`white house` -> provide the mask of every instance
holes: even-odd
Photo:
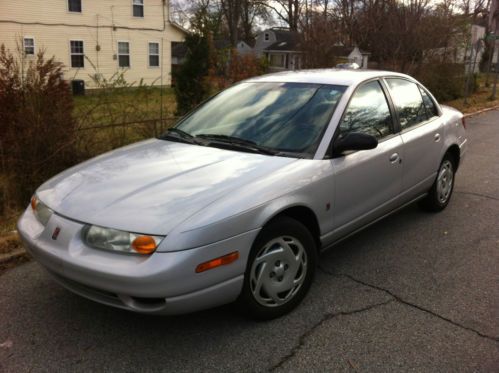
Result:
[[[253,48],[246,43],[247,42],[240,40],[242,41],[238,41],[236,48],[238,54],[243,55],[251,54],[254,53]]]
[[[369,52],[364,51],[360,50],[356,45],[350,52],[347,57],[348,61],[350,62],[358,64],[360,67],[366,69],[368,66],[368,61],[370,54]]]
[[[254,53],[260,56],[264,56],[268,59],[269,65],[271,71],[288,70],[296,70],[302,67],[303,61],[306,56],[300,46],[300,40],[298,34],[282,28],[272,28],[262,31],[257,35],[255,45],[253,49]],[[361,50],[357,47],[348,47],[341,45],[335,45],[331,47],[332,53],[340,61],[353,63],[357,63],[362,68],[367,68],[370,53]],[[333,60],[330,67],[334,66]]]
[[[47,58],[53,56],[65,65],[64,75],[67,80],[83,79],[88,87],[92,88],[94,75],[108,78],[117,72],[125,72],[125,79],[129,82],[138,82],[142,80],[147,83],[162,84],[170,84],[171,74],[171,43],[184,40],[186,32],[179,26],[169,20],[169,0],[23,0],[21,1],[0,1],[0,42],[13,52],[20,45],[26,58],[34,59],[38,50],[45,50]]]
[[[468,33],[458,32],[454,33],[452,38],[447,45],[425,51],[424,56],[426,61],[430,63],[435,60],[439,60],[452,63],[464,65],[466,72],[473,71],[474,73],[478,73],[485,47],[484,41],[485,35],[485,27],[473,24],[468,28]],[[497,60],[497,56],[494,56],[493,62]]]
[[[258,34],[255,41],[254,53],[258,56],[265,56],[269,63],[269,67],[271,71],[288,70],[296,70],[301,68],[302,64],[302,57],[303,53],[299,47],[299,37],[296,33],[283,28],[272,28],[263,31]]]

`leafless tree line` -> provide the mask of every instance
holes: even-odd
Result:
[[[191,0],[185,14],[190,14],[186,18],[191,28],[202,33],[210,33],[216,37],[228,39],[234,47],[238,40],[244,40],[251,44],[258,29],[270,24],[282,25],[299,34],[302,41],[302,49],[307,57],[305,62],[308,67],[322,67],[331,66],[336,56],[337,46],[357,46],[372,53],[371,60],[377,61],[380,66],[413,73],[420,68],[425,56],[430,56],[432,51],[465,45],[469,24],[483,22],[484,26],[491,0],[373,0]]]
[[[310,0],[302,8],[304,12],[300,18],[301,34],[304,40],[303,45],[308,59],[307,64],[312,67],[324,66],[326,62],[334,59],[335,45],[357,46],[372,53],[371,60],[376,61],[380,67],[390,68],[405,72],[416,73],[423,63],[432,57],[432,52],[438,52],[438,56],[450,56],[452,48],[462,48],[468,41],[470,24],[483,22],[486,18],[490,0],[445,0],[438,2],[427,0]]]
[[[272,23],[269,5],[271,1],[263,0],[199,0],[189,1],[187,4],[181,0],[173,0],[171,4],[174,20],[178,22],[182,25],[202,34],[206,34],[210,33],[215,37],[226,37],[234,47],[238,40],[243,40],[249,43],[254,39],[256,29],[259,22]]]

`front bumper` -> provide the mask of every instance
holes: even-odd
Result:
[[[190,312],[213,307],[234,301],[238,296],[242,288],[244,271],[251,246],[259,230],[253,230],[206,246],[175,252],[157,252],[149,256],[128,255],[93,249],[85,245],[81,238],[81,231],[83,224],[53,214],[46,227],[42,227],[28,207],[18,223],[18,231],[26,248],[35,259],[50,272],[57,281],[70,290],[80,295],[98,302],[125,309],[144,313],[177,314]],[[195,273],[196,265],[236,250],[240,252],[240,258],[234,263],[201,273]],[[61,230],[56,240],[52,239],[52,234],[58,226]]]
[[[459,160],[460,166],[466,157],[467,152],[468,148],[468,140],[465,136],[464,138],[460,139],[461,140],[459,144],[460,154],[460,162]]]

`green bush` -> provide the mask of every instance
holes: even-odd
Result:
[[[432,93],[438,101],[450,101],[458,98],[463,97],[465,80],[464,71],[464,66],[460,64],[440,63],[432,63],[424,66],[421,71],[422,71],[417,77]]]
[[[174,72],[175,90],[174,88],[177,104],[177,115],[184,115],[204,100],[209,94],[209,89],[205,80],[208,74],[209,64],[209,46],[208,41],[205,37],[194,34],[186,36],[185,42],[187,49],[187,53],[186,58],[182,65]]]
[[[461,64],[439,63],[426,64],[421,70],[421,73],[417,75],[417,79],[421,81],[432,93],[438,100],[443,102],[453,100],[464,97],[465,90],[466,77],[464,73],[464,66]],[[468,96],[479,89],[478,74],[475,73],[468,77]]]

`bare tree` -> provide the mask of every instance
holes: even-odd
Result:
[[[406,72],[415,72],[423,62],[426,51],[444,47],[448,44],[451,36],[456,33],[457,23],[460,19],[452,16],[444,6],[444,12],[437,12],[429,0],[411,0],[404,2],[399,2],[395,0],[361,0],[357,9],[354,8],[353,17],[353,26],[347,28],[346,32],[351,31],[352,38],[359,46],[372,52],[372,57],[383,66]]]
[[[271,10],[277,17],[280,20],[286,23],[291,31],[298,31],[298,28],[303,8],[307,0],[255,0],[256,2],[265,6]]]
[[[175,19],[188,15],[189,19],[190,28],[197,32],[207,35],[207,33],[211,34],[214,38],[227,38],[234,48],[240,38],[250,43],[253,38],[255,26],[258,20],[262,20],[271,21],[267,4],[267,0],[193,0],[187,8],[176,5],[172,2],[173,10],[177,15]]]
[[[223,32],[223,13],[218,0],[196,0],[191,3],[190,11],[191,15],[190,20],[191,28],[196,32],[206,36],[210,35],[216,38]]]
[[[332,17],[325,16],[323,9],[308,7],[301,22],[300,44],[303,52],[304,62],[304,67],[311,68],[332,67],[336,65],[338,56],[338,44],[341,39],[341,32],[337,24]]]
[[[473,22],[487,14],[490,6],[490,0],[458,0],[457,5],[462,11],[465,16],[470,16]]]
[[[234,47],[236,46],[238,39],[239,26],[241,18],[242,0],[220,0],[221,8],[227,25],[230,43]]]
[[[260,1],[250,0],[241,0],[241,25],[240,25],[242,37],[247,43],[251,43],[254,37],[255,24],[258,18],[269,23],[271,16],[267,8],[264,3]]]
[[[190,6],[181,0],[170,0],[170,19],[181,26],[187,29],[190,25],[190,16],[191,18],[190,10]]]
[[[331,9],[331,14],[333,18],[340,26],[343,35],[342,42],[347,45],[350,45],[354,43],[353,39],[354,37],[354,30],[356,26],[356,18],[361,2],[358,0],[334,0]]]

